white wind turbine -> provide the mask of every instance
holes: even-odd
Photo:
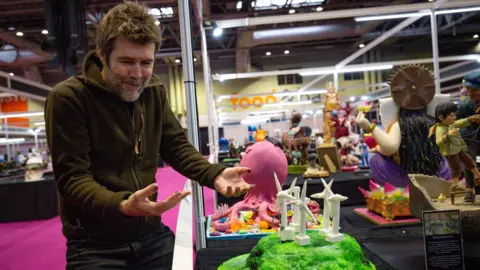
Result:
[[[292,201],[296,199],[291,194],[295,185],[297,179],[295,178],[288,190],[283,191],[277,176],[275,172],[274,174],[275,180],[278,193],[277,194],[277,200],[275,206],[275,212],[281,205],[281,224],[278,233],[282,241],[294,240],[294,236],[295,230],[294,228],[288,227],[287,206],[286,200],[290,200]]]
[[[331,208],[331,204],[328,198],[334,194],[331,190],[331,189],[334,179],[331,180],[327,185],[324,179],[322,177],[322,183],[324,186],[324,191],[320,193],[312,194],[310,197],[317,199],[323,199],[324,203],[323,208],[323,227],[320,231],[324,233],[325,234],[329,233],[331,231],[330,222]]]
[[[294,202],[295,206],[299,208],[300,210],[300,228],[299,235],[295,236],[295,243],[302,246],[310,244],[310,237],[305,234],[306,230],[306,224],[307,220],[306,216],[307,212],[308,214],[316,224],[316,220],[313,214],[308,207],[306,198],[307,182],[308,181],[304,181],[304,183],[300,199]]]
[[[289,225],[289,227],[293,228],[295,231],[295,232],[299,232],[300,228],[300,217],[301,213],[300,212],[300,208],[294,205],[294,201],[290,201],[292,202],[290,203],[293,207],[293,212],[292,221]],[[293,195],[295,198],[295,200],[299,200],[300,198],[300,194],[301,188],[297,186],[296,185],[293,189]]]
[[[331,205],[331,209],[330,213],[333,217],[333,223],[331,231],[327,234],[327,236],[326,240],[330,242],[339,242],[343,240],[344,240],[344,235],[340,233],[339,232],[340,207],[340,202],[347,200],[348,198],[344,196],[337,194],[333,194],[335,195],[329,196],[327,200],[329,201]]]

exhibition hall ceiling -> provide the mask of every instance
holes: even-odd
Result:
[[[335,19],[263,25],[237,28],[227,28],[219,35],[214,35],[214,29],[207,29],[207,40],[212,71],[227,70],[231,72],[241,72],[290,68],[295,68],[328,64],[335,64],[394,27],[404,19],[396,19],[359,22],[352,17]],[[24,76],[51,85],[68,77],[67,71],[61,68],[55,60],[57,52],[51,41],[52,35],[47,32],[46,5],[45,0],[0,0],[0,70],[20,76]],[[203,0],[203,13],[206,24],[215,26],[216,21],[239,18],[256,18],[266,16],[289,15],[422,3],[427,3],[427,0],[242,0]],[[374,48],[375,55],[368,54],[358,60],[367,62],[378,59],[397,60],[432,56],[430,17],[426,15]],[[438,35],[440,56],[460,55],[480,52],[479,37],[480,11],[463,13],[438,15]],[[157,72],[166,72],[167,65],[181,65],[180,29],[178,11],[178,2],[170,0],[141,0],[151,7],[151,12],[159,19],[163,40],[162,46],[158,54]],[[79,5],[84,7],[85,38],[88,42],[87,49],[94,49],[95,33],[99,21],[109,8],[123,1],[119,0],[85,0]],[[197,65],[201,63],[201,43],[198,21],[192,13],[194,28],[192,35],[192,42],[196,53]],[[18,56],[14,62],[9,64],[8,57],[14,50]],[[77,58],[69,56],[68,61],[80,64]]]

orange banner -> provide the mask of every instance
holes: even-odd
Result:
[[[1,107],[1,112],[4,113],[23,113],[28,112],[28,103],[26,98],[24,97],[6,97],[0,99]],[[29,118],[9,118],[7,122],[10,127],[10,125],[15,126],[28,127],[30,126],[29,122]],[[2,120],[2,124],[4,124],[4,120]]]

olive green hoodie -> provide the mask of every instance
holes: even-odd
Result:
[[[130,103],[125,102],[107,88],[101,74],[102,64],[96,53],[92,51],[85,58],[83,65],[83,76],[72,77],[56,85],[49,95],[45,105],[45,117],[47,138],[52,157],[53,167],[59,194],[59,208],[65,236],[69,239],[89,237],[118,242],[131,241],[152,232],[160,223],[160,217],[147,217],[133,218],[123,216],[119,210],[119,203],[133,193],[155,182],[158,156],[183,175],[205,186],[213,188],[213,180],[224,170],[223,166],[210,164],[188,141],[185,133],[175,117],[168,103],[165,90],[157,77],[154,75],[138,100]],[[159,191],[163,184],[174,180],[164,178],[159,180]],[[156,200],[155,194],[150,200]]]

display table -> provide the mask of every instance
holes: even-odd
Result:
[[[47,219],[58,215],[58,207],[56,181],[55,180],[53,174],[49,173],[44,176],[43,180],[25,182],[24,177],[6,178],[0,178],[0,222],[4,222],[27,221],[32,220]]]
[[[379,227],[354,213],[354,209],[359,206],[353,207],[342,207],[340,224],[342,231],[354,237],[360,244],[366,257],[376,266],[378,270],[389,270],[393,269],[404,270],[418,270],[425,269],[425,263],[422,224],[390,227],[386,226]],[[197,251],[196,262],[196,269],[203,270],[217,269],[220,264],[229,259],[242,254],[249,253],[259,240],[257,239],[243,239],[239,240],[207,240],[207,248]],[[480,258],[476,257],[475,253],[480,243],[476,243],[466,242],[464,246],[466,258],[465,259],[466,269],[477,269],[480,264]]]
[[[369,191],[369,185],[370,175],[369,170],[362,170],[364,171],[350,172],[339,172],[324,178],[328,183],[332,179],[334,179],[334,183],[332,187],[332,191],[342,194],[344,196],[348,197],[348,201],[342,202],[342,205],[357,205],[366,203],[363,195],[359,192],[358,187],[361,187]],[[304,180],[303,175],[288,175],[284,185],[284,189],[288,188],[296,177],[297,179],[296,185],[302,187],[304,182],[308,180],[307,197],[313,194],[322,192],[324,189],[321,179],[314,179]],[[217,194],[217,204],[227,204],[231,206],[237,202],[243,200],[243,196],[239,197],[225,197],[220,194]],[[324,200],[317,201],[322,205]]]

